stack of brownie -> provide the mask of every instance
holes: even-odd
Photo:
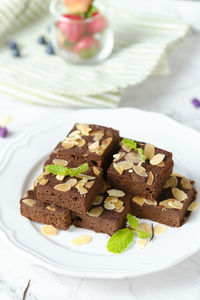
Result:
[[[58,144],[45,163],[43,172],[38,177],[31,188],[20,201],[21,214],[33,221],[52,225],[59,229],[67,230],[72,223],[76,226],[93,230],[97,232],[102,232],[112,235],[119,229],[126,225],[126,214],[130,213],[141,218],[145,218],[173,226],[180,226],[190,203],[195,197],[194,183],[184,177],[172,175],[173,163],[172,154],[149,144],[137,142],[137,149],[132,149],[122,142],[118,131],[103,126],[82,124],[76,124],[64,140]],[[52,164],[62,166],[73,169],[78,167],[86,162],[89,167],[87,171],[72,177],[53,174],[46,170],[45,166]],[[144,163],[138,149],[139,147],[146,158]]]

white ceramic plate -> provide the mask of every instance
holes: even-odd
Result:
[[[200,176],[199,162],[200,134],[193,130],[173,121],[167,117],[160,114],[144,112],[134,109],[128,109],[102,110],[91,110],[68,112],[63,120],[58,115],[52,123],[42,123],[23,132],[16,142],[7,146],[4,150],[4,155],[0,163],[0,172],[1,194],[5,196],[0,201],[0,233],[14,248],[18,250],[31,260],[44,266],[51,270],[65,274],[75,276],[95,278],[115,278],[134,277],[166,269],[181,261],[200,249],[200,239],[199,235],[200,221],[200,210],[193,213],[185,225],[180,228],[167,228],[167,232],[163,235],[157,236],[144,250],[140,250],[136,245],[126,252],[116,255],[107,252],[106,244],[109,237],[104,234],[98,234],[91,231],[76,228],[72,226],[68,231],[60,231],[56,237],[44,237],[40,232],[41,224],[33,223],[19,215],[19,199],[30,186],[33,180],[39,172],[45,159],[59,140],[63,139],[66,134],[75,122],[83,122],[101,124],[119,129],[121,135],[143,141],[150,142],[158,146],[173,152],[176,166],[176,171],[180,172],[193,179],[198,183]],[[79,247],[73,246],[70,240],[86,232],[94,238],[90,244]]]

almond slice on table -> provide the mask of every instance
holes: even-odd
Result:
[[[57,233],[57,231],[55,227],[51,225],[45,225],[41,227],[41,233],[45,235],[55,236]]]
[[[150,164],[153,165],[159,165],[162,161],[163,163],[163,161],[165,157],[165,155],[160,153],[159,153],[155,155],[150,159]]]
[[[183,191],[177,188],[172,188],[172,193],[175,199],[181,201],[183,201],[187,199],[188,198],[187,194]]]
[[[154,229],[154,234],[164,234],[166,231],[166,226],[161,224],[159,224],[155,226]]]
[[[150,160],[154,157],[155,153],[155,149],[154,145],[148,143],[146,144],[145,145],[144,150],[144,154],[148,160]]]
[[[140,231],[143,231],[149,234],[152,234],[152,230],[151,226],[147,223],[145,222],[143,222],[141,223],[139,229],[140,227]]]
[[[72,240],[72,243],[77,246],[79,246],[87,244],[91,242],[92,240],[91,236],[87,235],[82,235]]]
[[[136,244],[142,248],[146,247],[147,243],[147,239],[140,239],[136,241]]]

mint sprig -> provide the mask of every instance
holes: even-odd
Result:
[[[127,218],[128,222],[132,229],[133,229],[137,231],[139,227],[139,223],[137,219],[138,218],[136,218],[133,216],[129,214],[127,214]]]
[[[91,18],[93,14],[99,11],[95,6],[91,4],[90,8],[89,9],[84,15],[85,18],[88,19],[86,18]]]
[[[145,157],[144,152],[142,148],[137,148],[137,143],[133,140],[123,138],[122,143],[124,144],[131,149],[133,149],[138,152],[139,155],[142,162],[145,162],[146,160],[146,155]]]
[[[78,175],[79,174],[83,173],[87,171],[89,167],[87,163],[85,163],[76,168],[68,168],[63,166],[51,164],[46,166],[45,169],[51,173],[55,175],[67,176],[74,177]]]
[[[136,231],[139,238],[144,239],[145,239],[151,236],[152,235],[148,233],[143,231],[138,230]]]
[[[133,240],[134,236],[133,232],[129,228],[125,228],[117,231],[109,240],[107,244],[107,250],[110,252],[116,253],[120,253],[127,249],[129,245],[130,245]]]

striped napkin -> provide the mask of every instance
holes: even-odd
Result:
[[[21,100],[34,103],[46,105],[78,107],[113,107],[119,104],[121,93],[123,89],[130,85],[135,85],[141,82],[151,75],[160,70],[159,66],[166,54],[174,47],[185,37],[189,30],[188,26],[180,21],[171,20],[147,15],[136,14],[128,11],[124,11],[117,8],[112,8],[111,13],[111,21],[115,34],[115,48],[111,57],[101,64],[90,66],[80,66],[67,64],[59,56],[49,56],[45,53],[44,48],[36,43],[37,38],[42,34],[46,34],[47,25],[52,23],[51,17],[48,13],[49,0],[15,0],[9,1],[5,0],[1,0],[0,11],[0,36],[2,36],[0,63],[0,93],[4,95],[12,96]],[[22,58],[12,58],[6,42],[11,38],[15,39],[21,46]]]

